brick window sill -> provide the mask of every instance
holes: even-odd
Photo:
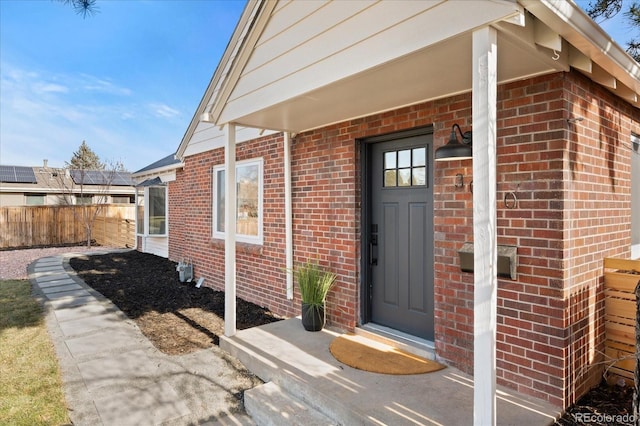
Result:
[[[253,244],[241,242],[236,242],[236,251],[240,253],[246,254],[257,255],[262,255],[263,249],[262,245]],[[214,238],[210,240],[210,245],[212,248],[225,249],[225,240],[221,239]]]

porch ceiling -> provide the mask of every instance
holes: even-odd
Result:
[[[401,107],[470,91],[472,83],[471,58],[471,33],[465,33],[454,38],[325,86],[236,118],[235,122],[244,126],[298,132]],[[498,77],[500,82],[512,81],[536,75],[567,69],[561,62],[554,62],[551,58],[553,51],[540,52],[536,49],[510,40],[505,34],[498,37]]]
[[[635,106],[640,107],[640,68],[621,48],[605,38],[606,34],[573,3],[563,1],[563,10],[552,7],[555,3],[544,0],[518,0],[525,7],[515,19],[516,1],[494,0],[483,4],[492,6],[484,10],[465,10],[480,3],[431,0],[419,11],[414,10],[418,2],[400,3],[402,12],[382,8],[394,3],[355,2],[346,19],[339,3],[292,3],[305,9],[303,14],[299,9],[288,10],[281,1],[256,19],[258,30],[254,27],[234,61],[231,71],[215,84],[214,95],[208,101],[201,119],[219,125],[232,122],[240,126],[279,131],[300,132],[409,105],[471,91],[472,79],[472,31],[480,26],[492,25],[498,29],[498,82],[502,83],[575,68]],[[365,13],[377,30],[354,26]],[[287,27],[283,22],[296,22]],[[462,4],[466,6],[463,14],[460,8]]]

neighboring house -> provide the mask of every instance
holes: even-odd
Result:
[[[82,171],[48,167],[46,160],[41,167],[32,167],[0,165],[0,207],[35,205],[65,205],[103,203],[112,204],[130,204],[134,202],[135,192],[129,172],[101,171]]]
[[[182,168],[183,163],[175,158],[174,153],[133,173],[132,177],[136,183],[136,230],[137,246],[140,251],[168,258],[168,233],[169,229],[168,212],[168,194],[167,183],[176,180],[176,171]]]
[[[230,304],[236,295],[288,316],[299,315],[299,296],[286,272],[293,264],[316,259],[339,276],[328,300],[328,320],[345,331],[360,327],[410,338],[432,348],[438,359],[472,374],[474,366],[474,342],[495,344],[497,382],[565,408],[601,379],[604,335],[603,257],[629,258],[640,246],[638,140],[640,133],[640,66],[574,3],[541,0],[495,1],[401,1],[361,2],[249,1],[175,156],[183,162],[168,185],[170,219],[168,253],[171,260],[191,259],[206,285],[225,290]],[[496,237],[514,266],[492,286],[496,273],[494,260],[479,252],[471,263],[476,273],[462,271],[460,251],[475,238],[477,247],[494,253]],[[436,150],[449,140],[453,128],[455,136],[473,130],[473,160],[434,161]],[[225,334],[235,334],[235,313],[228,309]],[[474,288],[489,286],[489,291],[477,292],[487,305],[474,300]],[[486,371],[476,371],[477,386],[485,386]],[[494,371],[489,357],[481,370]],[[473,317],[489,330],[481,333]],[[494,343],[489,327],[497,325]],[[494,275],[483,283],[487,269]]]

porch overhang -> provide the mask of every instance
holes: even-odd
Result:
[[[232,122],[238,126],[297,133],[348,120],[471,91],[472,87],[472,31],[489,25],[497,29],[498,63],[498,84],[575,68],[635,106],[640,107],[640,68],[621,47],[616,44],[575,3],[532,0],[500,0],[484,2],[465,2],[464,13],[460,9],[461,2],[445,1],[421,2],[423,10],[413,12],[411,17],[393,27],[384,28],[364,39],[343,48],[353,54],[352,59],[339,52],[331,52],[331,57],[319,55],[310,59],[289,55],[289,61],[279,67],[290,65],[292,71],[274,71],[276,78],[264,81],[254,76],[273,64],[266,62],[258,66],[251,57],[265,55],[260,49],[270,41],[257,36],[252,47],[243,46],[236,55],[236,65],[247,67],[231,80],[231,72],[219,84],[216,94],[202,111],[199,119],[219,125]],[[372,22],[383,22],[384,18],[371,8],[366,9]],[[354,28],[337,26],[335,38],[342,38]],[[270,18],[262,16],[262,35],[272,35],[266,28]],[[283,7],[279,4],[270,10],[275,16]],[[253,50],[251,55],[241,53],[247,49]],[[387,46],[392,43],[398,43],[392,49]],[[378,13],[388,13],[382,7]]]

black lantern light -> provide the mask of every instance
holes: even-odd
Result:
[[[455,123],[452,127],[448,143],[435,150],[435,161],[451,160],[458,159],[456,160],[471,159],[472,157],[472,132],[470,131],[463,133],[459,125]],[[462,138],[462,142],[459,141],[455,131],[457,129]]]

